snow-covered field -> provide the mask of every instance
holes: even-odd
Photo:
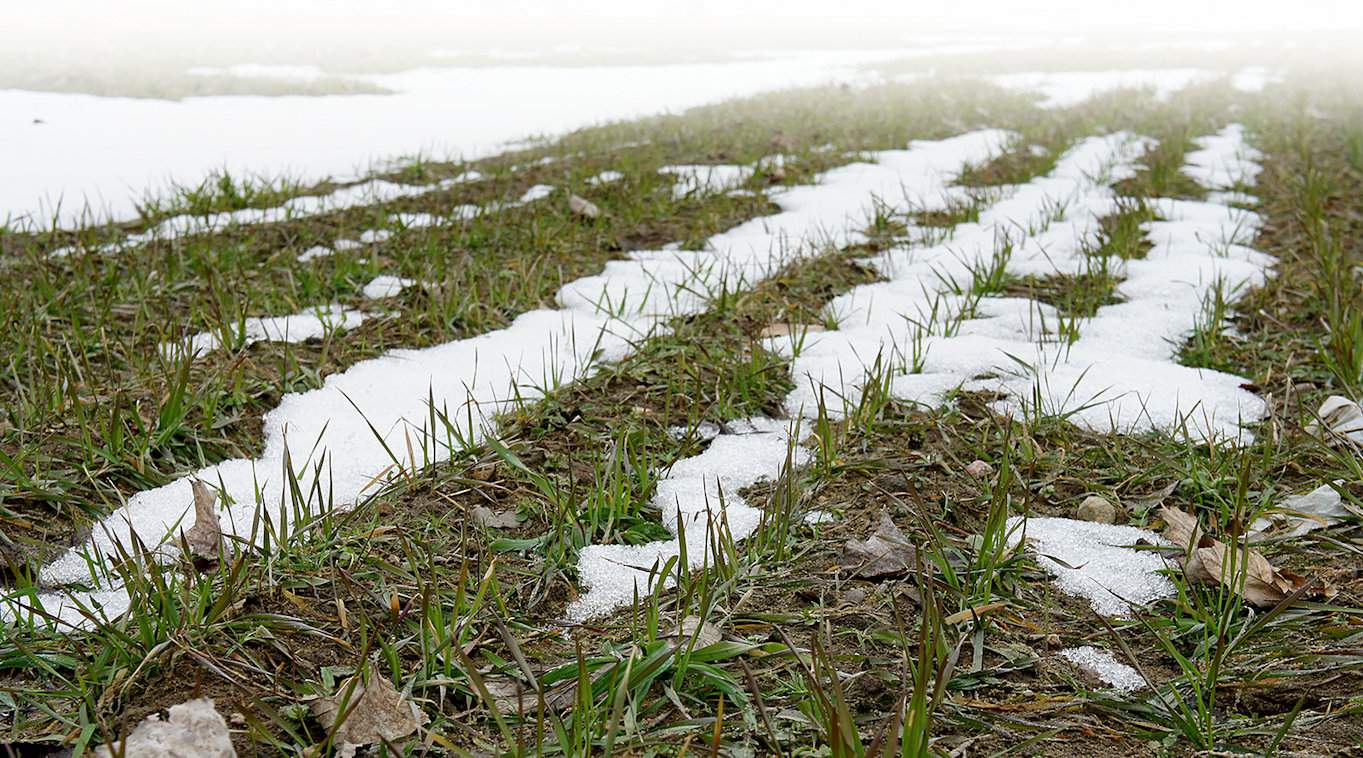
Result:
[[[868,65],[895,59],[930,61],[934,56],[1016,49],[1016,45],[996,40],[971,45],[945,43],[901,49],[748,53],[723,62],[658,65],[429,67],[396,73],[351,75],[346,78],[392,93],[316,96],[201,96],[178,101],[0,89],[0,163],[5,166],[5,181],[0,184],[0,219],[21,230],[136,219],[138,202],[163,194],[172,185],[192,186],[217,170],[243,177],[353,181],[404,157],[473,158],[489,155],[513,140],[556,134],[602,122],[665,112],[761,92],[822,84],[864,85],[886,80]],[[1006,88],[1038,93],[1046,107],[1063,107],[1119,87],[1150,87],[1163,96],[1194,83],[1222,75],[1205,69],[1166,69],[1012,73],[987,78]],[[322,75],[316,67],[243,64],[212,69],[192,68],[189,74],[311,81]],[[1236,87],[1255,90],[1271,75],[1260,69],[1248,69],[1235,77]]]

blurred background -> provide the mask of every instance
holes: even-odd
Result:
[[[8,13],[0,61],[0,218],[16,229],[38,229],[84,222],[135,218],[139,201],[222,170],[245,176],[347,180],[416,156],[468,159],[496,151],[509,141],[549,135],[604,121],[668,111],[764,91],[834,82],[858,88],[928,76],[988,77],[1006,86],[1036,90],[1041,103],[1060,107],[1106,87],[1141,86],[1170,89],[1210,77],[1233,76],[1238,87],[1258,88],[1290,71],[1307,76],[1363,67],[1355,42],[1363,26],[1363,5],[1349,0],[1309,0],[1297,3],[1200,0],[915,3],[878,0],[831,3],[798,0],[742,2],[553,2],[542,0],[491,2],[264,0],[209,2],[53,0]]]

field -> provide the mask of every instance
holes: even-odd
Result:
[[[74,230],[0,230],[0,586],[0,738],[17,755],[89,754],[186,700],[211,697],[238,755],[671,755],[780,756],[1353,754],[1363,746],[1363,414],[1348,416],[1363,392],[1363,93],[1358,77],[1297,67],[1250,87],[1218,75],[1165,91],[1120,87],[1062,103],[961,73],[870,85],[793,90],[589,128],[468,163],[417,160],[350,186],[218,177],[143,204],[139,220]]]

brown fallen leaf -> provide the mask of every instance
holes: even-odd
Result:
[[[1306,582],[1303,578],[1289,572],[1279,571],[1261,554],[1245,546],[1237,546],[1233,554],[1230,546],[1203,533],[1195,517],[1177,508],[1162,506],[1161,515],[1166,524],[1165,537],[1183,550],[1182,565],[1187,579],[1194,583],[1213,584],[1218,583],[1240,594],[1249,603],[1262,607],[1276,605]]]
[[[691,644],[691,641],[694,637],[694,649],[700,649],[719,642],[723,640],[723,632],[716,626],[693,614],[684,618],[679,625],[670,631],[667,636],[677,646],[686,646]]]
[[[1332,445],[1342,442],[1350,442],[1363,445],[1363,410],[1356,401],[1338,395],[1330,395],[1315,412],[1315,418],[1307,424],[1306,428],[1309,433],[1323,438]]]
[[[519,525],[519,520],[514,510],[495,511],[485,506],[480,505],[473,508],[470,514],[474,521],[482,527],[496,529],[513,528]]]
[[[203,568],[205,563],[210,567],[218,561],[223,538],[215,507],[218,497],[216,493],[200,480],[195,479],[190,482],[193,491],[195,519],[193,525],[183,532],[182,536],[195,565]]]
[[[893,522],[887,513],[882,512],[879,524],[875,532],[864,541],[850,540],[845,542],[839,561],[841,573],[862,578],[873,578],[906,573],[913,564],[916,556],[916,549]]]
[[[759,336],[763,338],[790,336],[826,331],[823,326],[815,324],[774,323],[764,328]]]
[[[483,682],[488,694],[494,700],[492,704],[500,714],[521,716],[537,714],[539,707],[539,693],[535,688],[509,676],[483,676]],[[544,694],[544,705],[547,712],[562,712],[570,709],[575,703],[578,681],[575,677],[546,690]]]
[[[368,745],[395,743],[415,733],[426,721],[425,715],[412,703],[404,699],[388,678],[374,673],[366,685],[358,674],[342,682],[334,696],[315,699],[309,705],[321,725],[332,733],[332,740],[339,758],[353,758],[358,748]]]
[[[569,208],[575,214],[582,216],[586,218],[595,219],[601,217],[601,212],[600,208],[590,201],[576,195],[570,195],[569,200]]]

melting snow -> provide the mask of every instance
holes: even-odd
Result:
[[[875,58],[879,51],[859,51],[851,56],[823,51],[778,59],[648,66],[523,66],[426,68],[398,73],[347,77],[395,93],[391,95],[344,95],[321,97],[192,97],[177,101],[20,91],[0,91],[0,113],[12,115],[0,133],[0,165],[5,166],[5,181],[0,184],[0,223],[8,217],[21,226],[46,227],[55,215],[64,227],[78,221],[136,219],[136,202],[170,178],[192,186],[212,172],[225,169],[238,176],[276,176],[287,173],[307,181],[350,174],[383,156],[420,154],[480,156],[496,152],[502,143],[519,135],[560,133],[594,123],[666,111],[774,89],[869,80],[858,64]],[[155,146],[156,160],[147,160],[148,146]]]
[[[752,166],[695,164],[666,166],[660,168],[659,172],[674,175],[677,179],[673,189],[674,197],[681,198],[694,193],[717,193],[733,189],[747,181],[755,172]]]
[[[415,284],[414,280],[388,275],[379,275],[366,284],[362,291],[365,298],[373,300],[388,298],[398,295],[405,289]]]
[[[1257,161],[1263,157],[1259,152],[1244,144],[1244,128],[1238,124],[1231,124],[1215,135],[1196,138],[1195,143],[1200,149],[1188,153],[1185,157],[1185,165],[1182,170],[1204,187],[1216,190],[1229,190],[1240,184],[1253,185],[1261,169]],[[1242,194],[1235,196],[1239,202],[1243,202],[1247,196]]]
[[[1040,92],[1043,97],[1039,105],[1045,108],[1058,108],[1076,105],[1102,93],[1124,88],[1141,88],[1152,89],[1159,100],[1167,99],[1170,95],[1195,83],[1215,78],[1215,73],[1199,69],[1145,69],[1060,72],[1023,72],[991,76],[990,80],[1008,89]]]
[[[1067,594],[1086,599],[1096,612],[1106,616],[1127,616],[1131,606],[1143,606],[1175,594],[1175,586],[1163,573],[1167,568],[1164,558],[1154,551],[1134,549],[1137,544],[1164,545],[1164,540],[1153,532],[1130,526],[1104,524],[1063,518],[1033,517],[1011,517],[1007,523],[1009,543],[1014,546],[1025,536],[1029,547],[1039,565],[1055,577],[1058,588]]]
[[[494,416],[631,353],[640,339],[660,329],[670,315],[705,310],[709,293],[750,287],[799,257],[819,254],[828,245],[845,246],[868,217],[875,198],[905,211],[912,207],[942,208],[959,197],[944,186],[965,163],[978,163],[1001,150],[1010,136],[1004,131],[986,130],[876,154],[879,162],[850,164],[823,174],[815,185],[784,188],[771,194],[781,213],[749,221],[711,238],[705,251],[637,251],[625,261],[612,261],[602,274],[568,283],[558,294],[562,309],[525,312],[502,330],[421,350],[396,350],[328,377],[320,389],[286,396],[264,419],[262,457],[224,461],[193,474],[225,490],[224,534],[249,537],[261,503],[275,509],[288,492],[280,477],[287,446],[303,492],[326,492],[337,508],[347,509],[382,485],[384,471],[392,471],[394,452],[403,468],[445,459],[455,442],[448,428],[428,429],[431,397],[445,419],[468,419],[458,431],[467,439],[480,439]],[[192,503],[188,478],[132,495],[127,505],[103,521],[86,547],[72,551],[42,569],[45,586],[111,581],[97,563],[94,577],[82,553],[87,548],[107,553],[115,540],[126,542],[131,531],[166,558],[175,552],[166,535]],[[58,592],[42,594],[43,605],[75,623],[79,617]],[[770,441],[779,433],[763,429]],[[109,613],[122,610],[111,600]]]
[[[745,420],[743,433],[718,435],[702,454],[676,462],[667,476],[659,480],[651,503],[662,513],[664,525],[680,538],[637,545],[590,545],[581,551],[578,564],[579,582],[589,590],[568,607],[568,619],[579,621],[601,616],[649,592],[667,560],[680,557],[684,536],[687,566],[696,569],[712,561],[711,545],[726,533],[738,542],[750,535],[760,524],[763,512],[749,505],[737,491],[777,475],[786,461],[791,443],[787,421],[760,417]],[[808,460],[808,450],[796,447],[792,459],[797,466]],[[675,567],[664,577],[664,587],[675,584]]]
[[[587,179],[586,183],[593,186],[598,186],[617,182],[622,179],[624,175],[621,172],[613,170],[607,170]]]
[[[1111,652],[1091,646],[1082,646],[1059,651],[1059,655],[1074,664],[1093,673],[1104,683],[1116,690],[1125,693],[1136,691],[1147,685],[1137,670],[1130,666],[1117,660]]]
[[[998,267],[1013,275],[1083,274],[1096,264],[1085,248],[1096,243],[1101,218],[1120,209],[1109,183],[1130,175],[1147,142],[1124,134],[1088,138],[1063,155],[1050,175],[1005,191],[1005,197],[982,211],[978,222],[958,225],[947,242],[926,246],[912,244],[884,252],[870,262],[890,280],[857,287],[829,304],[840,329],[808,336],[794,360],[799,391],[786,400],[790,414],[817,405],[817,386],[830,385],[835,416],[857,400],[864,371],[881,355],[894,371],[891,390],[899,399],[935,406],[955,387],[1004,393],[997,410],[1026,418],[1039,412],[1100,432],[1184,431],[1195,440],[1248,439],[1242,424],[1263,417],[1263,400],[1243,388],[1245,378],[1177,364],[1178,345],[1195,329],[1206,301],[1220,287],[1231,300],[1264,280],[1273,259],[1247,247],[1260,221],[1256,213],[1213,203],[1160,199],[1150,203],[1163,218],[1143,226],[1153,247],[1144,260],[1107,261],[1121,281],[1117,291],[1123,302],[1099,308],[1094,317],[1072,321],[1060,332],[1060,315],[1051,306],[1018,297],[967,297],[977,274]],[[1243,151],[1237,128],[1224,130],[1233,138],[1207,140],[1201,164],[1223,167]],[[775,346],[793,353],[790,344]]]
[[[232,325],[233,335],[240,334],[243,346],[263,341],[297,343],[358,327],[371,316],[359,310],[348,309],[336,304],[327,304],[305,311],[285,316],[254,318],[248,318],[241,324],[239,332],[236,324]],[[179,342],[166,343],[161,346],[161,353],[168,357],[175,357],[185,353],[194,358],[222,347],[220,335],[214,332],[201,332]]]

